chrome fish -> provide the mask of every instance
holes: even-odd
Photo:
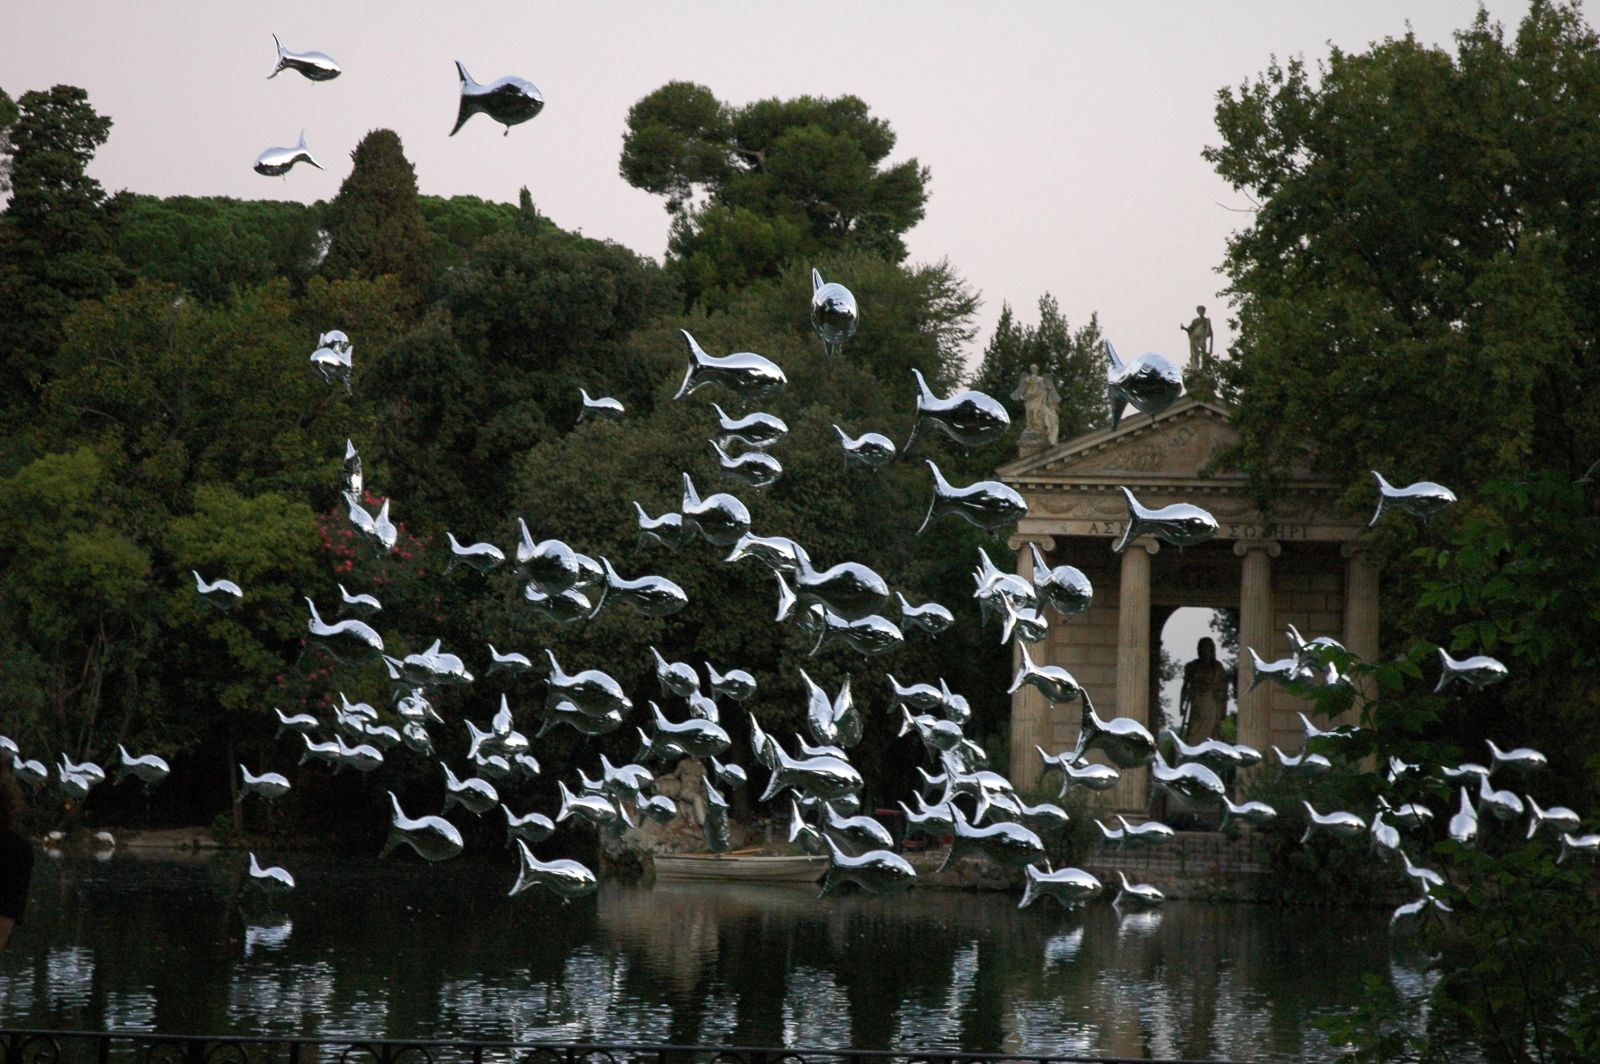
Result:
[[[1201,762],[1187,762],[1174,767],[1168,766],[1158,750],[1154,757],[1151,769],[1152,789],[1168,794],[1181,806],[1191,809],[1204,809],[1219,806],[1227,797],[1226,786],[1214,771]]]
[[[767,737],[766,748],[774,763],[771,779],[760,800],[768,802],[787,787],[802,795],[825,801],[832,800],[859,793],[864,785],[860,773],[845,759],[832,756],[809,757],[800,759],[791,758],[774,738]]]
[[[293,147],[274,147],[266,149],[258,156],[253,168],[257,173],[266,176],[282,176],[300,162],[308,163],[319,170],[323,168],[308,150],[304,129],[302,130],[298,142]]]
[[[306,601],[310,611],[309,634],[314,638],[331,641],[337,640],[341,644],[348,646],[365,654],[382,654],[384,647],[383,640],[375,630],[363,621],[353,618],[342,620],[330,625],[322,621],[313,601],[307,596]]]
[[[1310,777],[1320,776],[1332,770],[1332,763],[1327,757],[1319,753],[1304,752],[1300,755],[1291,756],[1286,754],[1277,747],[1272,745],[1272,750],[1282,767],[1288,771]]]
[[[762,399],[780,392],[787,383],[784,373],[777,365],[759,354],[743,352],[722,356],[708,356],[692,335],[680,329],[688,347],[689,365],[682,383],[673,398],[680,400],[706,384],[718,384],[748,400]]]
[[[271,800],[281,797],[291,789],[291,784],[287,777],[275,772],[264,772],[259,775],[251,773],[244,765],[240,764],[241,783],[240,790],[241,795],[256,794],[264,799]]]
[[[763,412],[754,412],[738,418],[730,416],[717,404],[713,402],[712,407],[718,416],[720,433],[719,441],[724,449],[735,441],[762,452],[780,442],[789,431],[785,422],[773,415]]]
[[[519,857],[519,873],[508,895],[514,896],[536,886],[543,887],[566,901],[593,893],[598,885],[596,877],[590,869],[575,860],[567,859],[545,862],[536,859],[524,841],[520,838],[515,841]]]
[[[716,493],[703,499],[698,495],[689,473],[684,473],[681,514],[684,525],[696,531],[711,544],[719,546],[730,546],[749,530],[751,522],[749,511],[736,497],[725,493]]]
[[[626,408],[620,401],[612,397],[591,398],[585,389],[580,387],[581,405],[577,421],[582,422],[586,416],[595,420],[614,420],[623,416]]]
[[[1452,816],[1448,826],[1449,838],[1464,846],[1472,846],[1479,832],[1479,818],[1470,801],[1465,786],[1459,787],[1460,804],[1457,812]],[[1480,778],[1480,784],[1486,783],[1486,778]]]
[[[655,662],[655,674],[664,694],[672,694],[683,699],[699,691],[699,675],[692,666],[683,662],[668,662],[653,645],[649,648]]]
[[[447,812],[452,805],[459,805],[469,812],[480,816],[499,803],[498,793],[488,781],[475,777],[464,780],[458,779],[447,765],[441,762],[445,777],[445,790],[444,808]]]
[[[950,611],[935,601],[913,606],[902,593],[896,592],[896,598],[901,611],[902,627],[912,626],[920,628],[933,635],[940,634],[954,625],[954,618]]]
[[[970,826],[960,808],[951,803],[951,814],[954,840],[940,871],[947,869],[962,857],[975,854],[983,856],[996,863],[1016,867],[1032,864],[1044,857],[1043,843],[1033,831],[1020,824],[1009,822],[997,822],[979,827]]]
[[[822,840],[828,851],[830,864],[819,898],[833,893],[846,883],[853,883],[869,893],[880,895],[893,894],[907,889],[915,880],[917,874],[906,859],[886,849],[871,850],[854,857],[843,853],[831,837],[825,835]]]
[[[1498,820],[1507,821],[1520,818],[1524,812],[1522,801],[1512,791],[1492,788],[1486,778],[1479,778],[1478,810],[1480,814],[1487,808]]]
[[[1128,504],[1129,516],[1121,536],[1112,548],[1118,554],[1137,538],[1147,535],[1179,547],[1195,545],[1211,539],[1218,533],[1220,527],[1215,517],[1200,507],[1185,503],[1177,503],[1156,509],[1147,508],[1141,505],[1126,486],[1120,488]]]
[[[724,673],[720,673],[707,661],[705,667],[709,686],[715,696],[727,698],[744,703],[754,697],[757,692],[757,682],[751,674],[741,669],[731,669]]]
[[[694,541],[694,529],[686,527],[682,515],[675,512],[668,512],[659,517],[651,517],[636,500],[633,504],[636,513],[640,544],[649,538],[675,552],[689,545]]]
[[[466,545],[461,544],[452,533],[447,532],[447,538],[451,554],[451,565],[463,564],[479,572],[486,572],[505,562],[505,554],[496,546],[485,541]]]
[[[813,267],[811,274],[813,287],[810,306],[810,321],[814,330],[824,343],[825,353],[831,356],[839,353],[845,343],[855,335],[859,324],[859,312],[855,296],[847,287],[836,282],[824,282],[819,271]]]
[[[594,609],[595,615],[601,611],[608,597],[613,596],[630,606],[638,613],[646,617],[661,618],[678,612],[688,605],[688,597],[680,586],[664,576],[650,575],[629,579],[620,576],[608,560],[602,556],[600,560],[605,579]]]
[[[1118,871],[1120,890],[1113,902],[1119,906],[1125,902],[1137,907],[1146,908],[1162,905],[1166,896],[1157,888],[1149,884],[1133,884],[1129,882],[1124,872]]]
[[[501,807],[505,817],[507,832],[507,847],[509,848],[519,839],[531,844],[537,844],[552,836],[556,827],[549,817],[534,811],[519,817],[514,815],[508,807],[502,804]]]
[[[1082,572],[1073,566],[1061,565],[1053,568],[1047,567],[1036,542],[1028,541],[1033,563],[1033,583],[1036,591],[1048,605],[1065,617],[1071,617],[1086,612],[1092,604],[1093,594],[1092,584]]]
[[[1547,758],[1541,753],[1530,748],[1516,748],[1508,752],[1500,750],[1492,740],[1485,740],[1491,754],[1491,771],[1504,768],[1521,773],[1525,773],[1541,769],[1547,766]]]
[[[119,743],[118,748],[119,759],[116,782],[119,783],[128,778],[135,778],[147,786],[152,786],[161,782],[170,774],[170,768],[167,762],[158,755],[150,754],[134,757]]]
[[[965,447],[975,447],[1001,437],[1010,428],[1010,418],[1003,404],[984,393],[970,390],[959,391],[944,399],[937,397],[928,386],[921,371],[912,369],[918,390],[915,420],[912,433],[904,450],[909,453],[924,424],[929,424]]]
[[[1264,827],[1277,819],[1277,811],[1272,806],[1260,801],[1247,801],[1237,804],[1224,796],[1222,824],[1224,828],[1230,820],[1237,820],[1255,827]]]
[[[361,617],[370,616],[382,610],[382,603],[374,596],[366,593],[354,594],[349,593],[342,584],[338,584],[342,604],[339,612]]]
[[[1050,897],[1069,910],[1087,902],[1100,894],[1103,889],[1101,882],[1088,872],[1075,868],[1066,868],[1056,871],[1040,871],[1034,864],[1024,868],[1025,886],[1018,908],[1026,908],[1040,897]]]
[[[929,458],[927,464],[933,476],[933,496],[917,534],[921,533],[935,516],[954,514],[982,529],[991,530],[1016,523],[1027,511],[1027,505],[1022,496],[1012,488],[998,481],[980,481],[958,488],[946,480],[934,462]]]
[[[353,442],[347,438],[347,446],[341,469],[341,495],[358,498],[363,494],[364,482],[362,460]],[[322,339],[326,340],[326,333]]]
[[[867,432],[858,437],[851,437],[836,424],[832,426],[839,438],[846,463],[855,461],[874,469],[880,468],[892,462],[897,454],[895,445],[888,437],[876,432]]]
[[[1442,671],[1434,690],[1437,694],[1453,683],[1459,683],[1475,691],[1504,680],[1508,674],[1508,669],[1500,661],[1488,656],[1478,655],[1459,660],[1453,658],[1441,647],[1438,651]]]
[[[455,62],[460,84],[458,115],[449,135],[453,136],[475,114],[482,113],[505,126],[504,135],[508,135],[510,127],[532,119],[543,110],[544,100],[538,88],[530,82],[519,77],[503,77],[487,84],[480,84],[473,80],[460,60]]]
[[[624,693],[619,683],[609,675],[599,670],[585,670],[577,674],[569,675],[562,670],[552,651],[546,648],[545,654],[550,666],[549,683],[549,701],[562,700],[569,701],[585,712],[600,716],[613,710],[626,714],[632,710],[632,702]]]
[[[388,794],[391,805],[390,830],[379,858],[386,857],[402,844],[410,846],[418,855],[431,863],[458,857],[464,849],[464,841],[458,829],[442,816],[407,817],[395,795],[391,790]]]
[[[252,851],[249,855],[248,881],[267,895],[276,895],[286,893],[294,889],[295,883],[293,876],[282,867],[262,867],[255,855]]]
[[[1165,357],[1152,353],[1143,354],[1125,366],[1108,339],[1102,343],[1108,360],[1107,375],[1107,399],[1112,411],[1111,429],[1116,430],[1128,404],[1140,412],[1153,417],[1164,411],[1185,394],[1182,374]]]
[[[197,571],[192,571],[197,587],[197,591],[208,603],[223,612],[228,612],[242,601],[243,593],[238,584],[230,580],[220,579],[209,583],[204,580]]]
[[[1426,520],[1457,501],[1455,494],[1443,486],[1433,482],[1421,481],[1402,487],[1395,487],[1389,484],[1381,474],[1374,470],[1373,474],[1377,481],[1380,498],[1376,509],[1368,527],[1374,527],[1387,510],[1397,510]]]
[[[1341,839],[1350,838],[1363,833],[1367,830],[1367,822],[1354,814],[1342,811],[1337,811],[1327,814],[1318,814],[1309,802],[1302,801],[1307,817],[1307,825],[1301,840],[1302,846],[1317,833],[1325,833]]]
[[[768,487],[781,477],[783,471],[781,463],[774,457],[761,450],[753,450],[732,456],[716,441],[711,441],[710,445],[718,457],[719,466],[725,477],[738,481],[756,489]]]
[[[291,70],[314,82],[328,81],[338,77],[342,71],[340,67],[330,56],[318,51],[295,52],[284,47],[275,33],[273,37],[277,53],[277,62],[268,79],[272,79],[285,70]]]
[[[1539,830],[1548,827],[1558,834],[1576,831],[1580,826],[1580,818],[1574,811],[1566,807],[1556,806],[1546,809],[1540,807],[1531,795],[1525,800],[1530,812],[1527,838],[1532,839]]]
[[[1083,704],[1079,739],[1070,761],[1075,764],[1091,751],[1099,749],[1119,768],[1130,768],[1148,764],[1157,754],[1157,743],[1144,725],[1130,718],[1122,717],[1105,720],[1098,717],[1085,690],[1081,695]]]

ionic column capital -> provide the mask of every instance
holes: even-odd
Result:
[[[1275,558],[1281,555],[1282,550],[1281,543],[1274,539],[1243,539],[1235,541],[1232,551],[1241,558],[1246,557],[1251,551],[1264,550],[1269,557]]]
[[[1127,545],[1122,553],[1126,555],[1134,549],[1141,549],[1149,555],[1156,555],[1162,547],[1160,541],[1151,536],[1142,536]]]
[[[1056,546],[1056,540],[1053,535],[1038,533],[1018,533],[1008,537],[1007,544],[1012,551],[1022,551],[1031,543],[1037,545],[1042,552],[1052,551]]]

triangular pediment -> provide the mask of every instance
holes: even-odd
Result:
[[[1116,428],[1105,427],[1018,459],[998,469],[999,478],[1008,483],[1070,480],[1137,480],[1142,482],[1198,479],[1214,460],[1239,442],[1239,433],[1226,410],[1216,403],[1187,396],[1154,418],[1131,411]],[[1226,471],[1208,471],[1207,475],[1226,475]]]

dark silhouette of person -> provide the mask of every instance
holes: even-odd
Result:
[[[1196,658],[1185,664],[1179,702],[1180,716],[1185,722],[1185,741],[1194,744],[1216,736],[1226,711],[1230,684],[1230,671],[1217,659],[1214,641],[1210,637],[1199,639]]]

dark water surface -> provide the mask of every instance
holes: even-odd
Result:
[[[853,896],[816,901],[814,888],[735,885],[604,886],[597,896],[566,905],[542,893],[506,899],[514,868],[486,860],[425,867],[413,861],[298,855],[270,860],[293,871],[299,888],[270,912],[258,898],[238,896],[244,857],[229,854],[182,859],[39,859],[27,920],[0,959],[0,1025],[159,1030],[163,1032],[526,1040],[540,1039],[1029,1051],[1311,1061],[1337,1056],[1307,1018],[1350,1005],[1366,973],[1390,974],[1404,990],[1416,974],[1392,963],[1382,911],[1281,911],[1239,904],[1170,903],[1161,911],[1123,916],[1104,903],[1070,915],[1045,900],[1018,912],[1015,896],[918,891],[886,900]]]

